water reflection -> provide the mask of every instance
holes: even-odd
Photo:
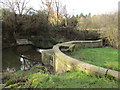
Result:
[[[37,64],[41,64],[40,60],[41,62],[41,55],[39,51],[41,50],[39,49],[38,48],[38,52],[35,50],[37,49],[35,49],[31,47],[32,48],[30,48],[26,51],[22,52],[24,51],[17,50],[17,48],[13,48],[3,49],[2,60],[2,71],[14,72],[18,70],[26,70],[30,69],[33,65]]]
[[[20,60],[22,63],[21,68],[20,66],[21,70],[27,70],[31,67],[33,66],[28,60],[22,57],[21,56]]]
[[[19,59],[19,55],[15,49],[15,48],[8,48],[8,49],[3,49],[3,52],[2,52],[2,71],[9,71],[12,72],[16,70],[19,70],[19,67],[21,66],[21,63]],[[13,69],[13,68],[15,68]],[[16,69],[14,70],[14,69]]]
[[[40,62],[30,61],[29,58],[28,60],[26,56],[22,55],[20,57],[21,65],[20,69],[23,70],[28,70],[29,69],[36,64],[40,64]]]
[[[11,68],[7,67],[6,71],[11,72],[15,72],[17,70],[15,68]]]

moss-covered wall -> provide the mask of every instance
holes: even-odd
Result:
[[[45,65],[49,65],[53,66],[54,64],[53,65],[54,59],[54,54],[52,49],[47,49],[49,50],[45,50],[41,52],[41,57],[42,55],[41,59],[42,57],[42,63]]]
[[[88,41],[74,41],[66,42],[64,43],[71,44],[75,44],[77,48],[80,47],[81,49],[81,47],[85,48],[94,47],[102,47],[103,45],[102,39],[98,40],[91,41],[90,40]]]
[[[42,52],[43,57],[42,55],[43,62],[44,62],[50,65],[50,60],[51,60],[50,56],[51,57],[53,58],[52,63],[54,64],[52,64],[54,68],[55,74],[60,74],[67,71],[82,71],[89,75],[94,75],[102,77],[110,77],[115,78],[115,79],[120,81],[120,78],[118,77],[118,73],[120,73],[120,72],[112,70],[108,70],[108,69],[93,65],[80,61],[77,60],[73,58],[68,56],[62,52],[61,53],[62,48],[60,51],[60,48],[64,46],[66,44],[71,46],[71,44],[75,44],[76,46],[76,50],[79,47],[102,47],[102,40],[98,40],[96,41],[73,41],[60,44],[58,44],[54,46],[53,47],[52,53],[49,51]]]

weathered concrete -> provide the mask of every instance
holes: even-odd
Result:
[[[107,77],[114,78],[119,81],[120,81],[120,75],[119,77],[120,73],[120,72],[112,70],[108,70],[107,74],[106,75]]]
[[[69,45],[65,44],[57,44],[61,46],[60,49],[62,51],[72,51],[70,52],[74,51],[75,47],[75,44],[67,44]]]
[[[55,73],[57,74],[68,71],[82,71],[89,75],[93,75],[103,77],[108,77],[113,78],[119,81],[120,81],[120,77],[118,77],[118,74],[120,74],[120,72],[113,70],[108,69],[93,65],[80,61],[77,60],[73,58],[66,55],[59,50],[60,45],[59,47],[59,45],[55,45],[53,48],[55,55],[55,63],[54,67],[55,69]]]
[[[16,39],[16,43],[19,45],[22,45],[33,44],[32,42],[27,39]]]
[[[102,47],[103,46],[102,39],[98,40],[91,41],[89,40],[90,41],[85,40],[87,41],[74,41],[66,42],[64,43],[71,44],[75,44],[78,49],[78,47],[82,48],[83,46],[83,48],[96,47]]]
[[[94,41],[72,41],[68,42],[55,45],[52,50],[47,50],[43,52],[42,53],[42,58],[43,62],[47,65],[51,65],[55,68],[54,69],[55,74],[59,74],[67,71],[82,71],[89,75],[93,75],[103,77],[110,77],[114,78],[119,81],[120,81],[120,77],[118,77],[118,75],[120,72],[112,70],[108,70],[108,69],[93,65],[80,61],[69,56],[68,56],[62,52],[61,51],[61,50],[65,51],[67,50],[71,51],[72,49],[72,52],[75,48],[82,47],[102,47],[102,40],[98,40]],[[70,48],[65,48],[68,47]],[[72,45],[73,44],[75,45]]]
[[[54,66],[54,53],[52,49],[47,49],[49,50],[45,50],[41,52],[41,57],[42,55],[41,59],[42,57],[42,63],[45,65],[49,65]]]

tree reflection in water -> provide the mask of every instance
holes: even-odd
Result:
[[[28,58],[23,55],[21,55],[20,58],[21,64],[22,62],[20,69],[23,70],[27,70],[31,68],[32,66],[36,64],[37,63],[32,61],[32,64],[31,61],[27,59]]]

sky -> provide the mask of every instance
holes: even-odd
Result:
[[[73,15],[80,14],[82,12],[84,14],[86,14],[91,13],[92,15],[99,14],[109,13],[111,12],[118,11],[118,3],[120,0],[60,0],[64,6],[65,5],[66,5],[67,11],[70,15],[71,15],[75,14]],[[38,10],[40,9],[40,1],[42,0],[31,0],[30,5],[34,8]]]
[[[77,14],[81,12],[85,13],[85,14],[89,13],[89,12],[93,14],[97,14],[108,13],[113,11],[117,11],[118,7],[118,4],[119,0],[67,0],[67,4],[65,5],[68,5],[67,9],[70,14]]]

